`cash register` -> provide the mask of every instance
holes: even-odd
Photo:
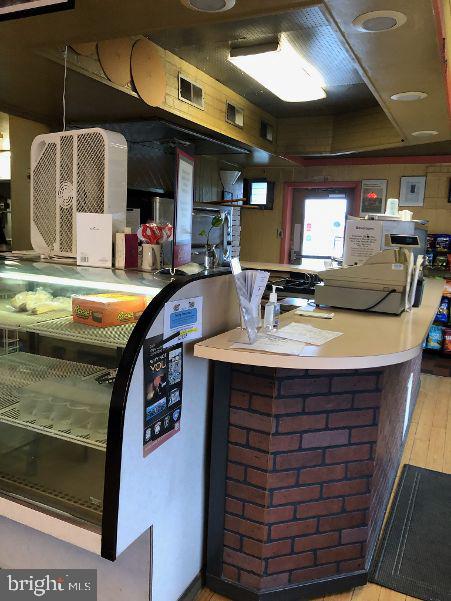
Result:
[[[405,310],[417,305],[420,301],[417,290],[418,282],[423,280],[421,271],[423,256],[419,256],[415,264],[412,248],[417,248],[420,244],[417,236],[393,234],[385,234],[385,245],[391,247],[369,257],[363,264],[335,269],[330,269],[317,273],[324,282],[315,287],[315,304],[359,310],[395,314],[400,314]]]

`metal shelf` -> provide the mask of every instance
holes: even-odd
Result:
[[[11,329],[23,329],[27,330],[34,325],[44,322],[68,316],[70,313],[64,310],[45,313],[38,315],[32,315],[27,312],[17,312],[8,308],[10,305],[10,299],[2,299],[0,302],[0,328]]]
[[[47,321],[43,321],[27,327],[27,331],[50,337],[110,348],[124,348],[136,324],[128,324],[102,328],[98,328],[81,324],[73,321],[71,317],[64,317],[59,319],[54,319]]]
[[[70,376],[87,377],[104,372],[105,368],[19,352],[0,357],[0,421],[12,425],[49,436],[78,444],[84,446],[104,451],[106,447],[106,439],[97,437],[87,430],[75,433],[68,429],[60,430],[53,424],[43,425],[37,424],[35,420],[24,419],[20,413],[19,404],[21,389],[30,384],[52,378],[58,381],[63,381]]]
[[[71,315],[66,311],[56,311],[38,315],[31,315],[25,312],[17,312],[7,309],[10,300],[0,300],[0,328],[9,329],[18,329],[54,338],[110,348],[124,348],[136,324],[128,324],[111,327],[98,328],[74,322]]]

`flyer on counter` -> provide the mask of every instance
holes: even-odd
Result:
[[[143,457],[147,456],[180,431],[182,406],[183,378],[183,345],[179,343],[164,349],[163,344],[163,338],[161,335],[145,340],[143,347],[144,376],[143,447]]]
[[[383,224],[381,221],[367,220],[356,220],[348,219],[345,233],[344,254],[343,261],[344,265],[359,265],[363,263],[370,257],[377,253],[381,250],[383,229]]]
[[[175,340],[171,341],[171,344],[182,341],[185,342],[198,339],[202,337],[203,315],[203,297],[193,297],[195,298],[184,299],[173,301],[166,303],[164,311],[164,338],[166,339],[180,332],[180,334]]]

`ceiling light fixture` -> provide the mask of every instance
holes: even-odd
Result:
[[[422,130],[418,131],[412,132],[412,135],[416,137],[422,138],[429,137],[433,136],[438,135],[439,132],[436,130]]]
[[[235,6],[237,0],[181,0],[182,4],[192,9],[197,11],[210,12],[221,12],[229,10]]]
[[[320,73],[301,56],[293,47],[283,34],[278,43],[244,47],[232,48],[229,57],[229,61],[285,102],[303,102],[321,99],[327,97],[324,89],[325,83]]]
[[[372,33],[392,30],[396,29],[406,23],[407,19],[406,15],[398,11],[386,10],[381,10],[377,11],[373,11],[365,13],[359,16],[352,22],[354,27],[363,32],[368,32]]]
[[[408,91],[410,92],[405,92],[393,94],[390,98],[395,101],[399,101],[408,102],[420,100],[426,98],[429,94],[422,92]]]

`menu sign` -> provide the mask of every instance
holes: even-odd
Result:
[[[173,267],[175,268],[185,264],[191,262],[192,224],[193,197],[194,191],[194,159],[182,151],[177,150],[177,167],[176,190],[174,242],[174,246]]]
[[[143,347],[144,375],[143,456],[146,457],[173,436],[180,430],[182,403],[183,377],[183,345],[179,343],[164,349],[162,335],[145,340]]]
[[[53,12],[57,10],[72,8],[75,6],[75,0],[0,0],[0,20],[5,19],[12,19],[22,17],[26,17],[45,12]]]

